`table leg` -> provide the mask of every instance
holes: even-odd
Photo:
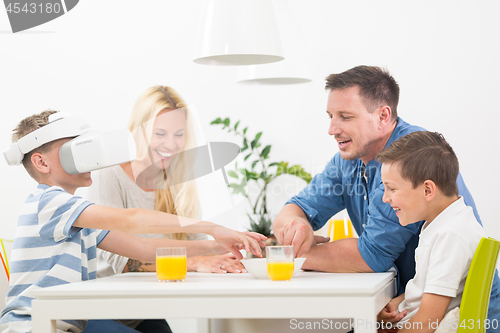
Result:
[[[57,322],[58,321],[45,318],[40,318],[37,320],[32,319],[33,332],[42,333],[57,333],[56,326],[57,328]]]
[[[36,299],[32,301],[32,324],[33,332],[42,333],[57,333],[56,328],[57,324],[55,319],[50,319],[50,315],[47,311],[47,307],[44,308],[43,304],[40,304],[40,301]]]
[[[377,323],[376,316],[371,315],[371,316],[364,315],[360,315],[360,316],[355,317],[353,322],[354,324],[354,332],[357,333],[376,333],[377,331]]]
[[[210,333],[210,319],[208,318],[200,318],[202,319],[197,319],[197,333]]]
[[[377,319],[378,312],[392,299],[396,292],[396,284],[394,280],[392,280],[374,296],[360,302],[356,315],[354,318],[354,329],[355,333],[377,333],[378,324]]]

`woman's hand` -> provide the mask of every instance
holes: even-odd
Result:
[[[241,273],[246,271],[241,261],[237,259],[233,254],[225,254],[223,255],[201,256],[188,258],[187,261],[188,267],[188,271],[193,271],[207,273]]]
[[[237,259],[243,259],[243,257],[239,250],[243,249],[261,258],[262,256],[261,246],[265,246],[264,240],[268,238],[255,232],[247,232],[243,233],[220,226],[216,226],[211,233],[217,243],[227,251],[231,252]]]

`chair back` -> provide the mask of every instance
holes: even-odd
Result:
[[[496,263],[498,258],[500,247],[500,241],[490,238],[482,238],[479,244],[471,263],[464,289],[463,295],[460,306],[460,317],[458,325],[458,333],[484,333],[488,310],[491,291],[494,275],[496,271]]]
[[[9,288],[10,272],[9,265],[9,261],[12,248],[13,242],[12,240],[2,239],[0,237],[0,259],[2,263],[0,265],[0,312],[5,306],[5,297],[7,292]]]

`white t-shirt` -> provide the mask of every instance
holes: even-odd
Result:
[[[467,275],[473,257],[481,238],[486,236],[484,230],[475,218],[472,208],[465,205],[464,200],[460,197],[436,217],[431,223],[425,222],[421,232],[418,246],[415,252],[416,272],[415,277],[408,282],[405,292],[405,298],[399,307],[399,311],[407,310],[408,314],[400,323],[405,323],[417,313],[424,293],[428,293],[452,297],[446,313],[460,305]],[[421,323],[425,326],[429,323]]]

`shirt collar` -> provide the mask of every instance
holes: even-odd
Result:
[[[423,224],[421,233],[420,234],[420,239],[425,242],[442,227],[452,222],[453,217],[460,213],[463,209],[467,208],[461,195],[457,200],[450,205],[444,210],[430,223],[427,221]]]
[[[384,148],[388,147],[390,144],[396,140],[396,136],[398,138],[402,137],[399,134],[403,128],[403,127],[407,127],[408,125],[404,120],[399,117],[398,117],[396,121],[397,121],[396,127],[394,129],[385,147]]]
[[[396,127],[394,129],[387,143],[384,148],[388,147],[391,143],[395,141],[396,139],[401,137],[400,133],[402,129],[407,127],[408,125],[405,121],[398,117],[396,121],[397,121]],[[375,170],[377,170],[381,165],[382,164],[375,159],[373,159],[365,166],[368,171],[367,175],[369,179],[370,177],[371,179],[371,173],[376,172]],[[359,161],[360,165],[364,165],[360,158]]]
[[[55,186],[46,185],[48,184],[39,183],[37,187],[37,189],[39,189],[43,191],[50,189],[59,189],[65,192],[67,192],[66,190],[59,186],[53,185]]]

